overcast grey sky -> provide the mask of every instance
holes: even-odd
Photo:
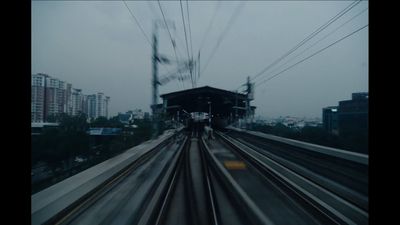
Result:
[[[151,94],[151,48],[122,1],[32,1],[32,73],[45,73],[73,84],[74,88],[81,88],[85,94],[103,92],[111,97],[110,110],[112,116],[131,109],[139,108],[150,112]],[[201,76],[197,86],[207,85],[218,88],[233,90],[246,81],[246,76],[253,76],[289,50],[349,5],[351,1],[252,1],[248,2],[232,1],[217,2],[213,1],[189,1],[190,22],[194,56],[196,56],[217,4],[219,4],[218,10],[201,52],[201,67],[208,60],[218,39],[238,4],[242,7],[205,71]],[[368,91],[368,27],[260,86],[256,86],[255,99],[251,104],[257,106],[256,114],[269,117],[289,116],[321,117],[323,107],[337,105],[338,101],[350,99],[353,92]],[[142,26],[147,36],[151,38],[153,20],[162,18],[157,2],[127,1],[129,7]],[[368,10],[286,65],[283,69],[363,26],[368,24]],[[165,16],[175,22],[178,51],[178,56],[186,57],[186,48],[179,1],[161,2]],[[368,7],[368,1],[363,1],[287,58],[290,59],[349,19]],[[174,53],[166,30],[159,30],[159,42],[160,53],[174,57]],[[174,81],[160,88],[160,94],[190,88],[190,82],[183,83]],[[256,84],[280,71],[273,68],[255,80]],[[160,67],[160,75],[166,74],[166,67]],[[186,1],[182,1],[184,10],[186,17]],[[168,70],[172,71],[174,67],[169,65]]]

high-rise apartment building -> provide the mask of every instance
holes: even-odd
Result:
[[[83,113],[83,97],[82,90],[80,89],[73,89],[72,94],[72,114],[70,114],[74,116],[80,114],[78,113]]]
[[[94,95],[87,95],[86,100],[86,105],[87,105],[86,109],[87,109],[86,113],[89,118],[96,118],[96,95],[92,94]]]
[[[72,115],[72,107],[73,109],[72,104],[72,84],[68,83],[66,84],[65,99],[66,110],[65,113],[67,113],[68,115]]]
[[[31,121],[34,122],[44,122],[45,100],[46,82],[46,78],[49,76],[45,74],[34,74],[36,75],[32,75],[31,84]]]
[[[55,115],[66,112],[65,111],[65,107],[64,105],[66,88],[65,84],[66,83],[56,78],[48,77],[46,79],[45,98],[46,104],[45,102],[45,107],[44,118],[47,118],[46,119],[51,115]]]
[[[108,118],[109,117],[109,113],[108,109],[110,100],[110,96],[104,96],[104,93],[100,92],[99,93],[91,95],[87,95],[85,105],[86,105],[86,109],[85,113],[87,114],[89,118],[93,118],[94,119],[98,117],[104,117]]]
[[[108,118],[109,118],[109,112],[108,108],[109,108],[110,97],[108,96],[106,96],[105,101],[105,117]]]
[[[31,88],[31,122],[47,122],[50,115],[56,115],[61,113],[65,113],[69,115],[77,115],[80,113],[85,113],[90,118],[96,118],[101,116],[109,118],[108,110],[110,98],[109,96],[104,96],[104,93],[100,92],[92,95],[84,95],[81,89],[72,88],[72,84],[57,79],[45,74],[40,73],[32,75]]]
[[[103,113],[104,109],[104,93],[100,92],[98,94],[97,92],[96,101],[96,117],[104,116],[105,113]]]

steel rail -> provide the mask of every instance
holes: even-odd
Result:
[[[49,219],[43,224],[67,224],[75,218],[92,205],[103,196],[120,183],[133,171],[137,168],[142,165],[155,155],[159,150],[168,145],[170,145],[174,142],[171,141],[176,134],[175,135],[162,142],[147,152],[142,155],[137,159],[115,174],[95,188],[86,194],[57,214]]]
[[[204,146],[206,158],[209,163],[210,167],[218,177],[228,191],[227,194],[231,196],[236,203],[238,208],[241,210],[248,221],[252,224],[265,224],[267,225],[274,224],[261,210],[254,202],[239,185],[214,155],[210,150],[202,137],[201,139],[202,145]]]
[[[317,173],[296,163],[282,157],[252,144],[251,144],[249,140],[245,140],[240,138],[236,138],[229,135],[228,136],[238,141],[244,145],[256,151],[265,157],[269,158],[304,177],[330,191],[331,191],[364,210],[368,212],[368,197],[350,188]]]
[[[297,174],[269,158],[258,153],[250,148],[245,146],[239,142],[219,132],[215,133],[238,154],[263,174],[267,178],[274,180],[293,195],[307,205],[311,206],[314,210],[318,211],[327,218],[333,222],[339,224],[364,224],[368,223],[368,213],[331,192],[321,187]],[[259,159],[263,157],[268,160],[268,164]]]

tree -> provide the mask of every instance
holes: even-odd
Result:
[[[86,132],[88,128],[87,118],[86,114],[82,113],[79,114],[75,116],[70,116],[66,114],[60,114],[59,119],[59,126],[61,130],[75,132]]]
[[[110,119],[108,119],[105,117],[98,117],[92,122],[90,124],[91,127],[100,127],[117,128],[122,128],[123,126],[123,124],[119,121],[118,117],[114,117]]]
[[[70,116],[66,114],[60,114],[55,117],[59,123],[59,127],[45,127],[41,135],[36,138],[34,142],[32,140],[32,152],[33,158],[37,161],[41,160],[45,162],[55,171],[57,167],[61,166],[63,161],[71,161],[72,158],[78,155],[87,154],[89,149],[89,136],[86,132],[88,125],[86,121],[86,114],[80,114],[76,116]]]

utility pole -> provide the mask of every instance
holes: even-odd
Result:
[[[247,87],[246,104],[246,127],[247,129],[252,128],[253,116],[254,115],[251,109],[250,102],[250,101],[254,100],[254,83],[250,83],[250,77],[247,77]],[[249,125],[249,121],[250,119],[250,123]]]
[[[168,28],[167,22],[159,20],[155,20],[153,26],[152,51],[152,80],[151,84],[152,88],[152,105],[151,105],[153,116],[152,115],[153,123],[153,127],[154,131],[153,138],[157,137],[158,131],[158,123],[160,119],[160,114],[157,109],[159,92],[158,89],[159,85],[162,85],[171,80],[177,78],[177,74],[173,74],[170,76],[159,79],[158,74],[158,63],[163,63],[170,64],[172,60],[168,59],[167,57],[163,56],[158,53],[158,28]],[[176,59],[176,63],[180,63],[185,67],[181,68],[178,67],[177,73],[182,74],[181,73],[181,70],[188,70],[192,73],[193,62],[189,58],[189,62],[179,62],[175,52]],[[168,26],[175,30],[175,24],[172,22],[168,22],[171,24]],[[175,42],[171,36],[171,41],[173,46],[175,47]],[[180,79],[181,78],[183,79],[181,75]]]
[[[235,107],[236,105],[235,110],[235,117],[234,120],[235,118],[235,123],[238,122],[238,107],[237,109],[238,105],[238,90],[236,90],[235,97]]]
[[[177,112],[177,122],[179,126],[180,121],[179,110]]]
[[[208,101],[209,109],[209,126],[211,129],[211,103],[212,102]]]
[[[198,53],[198,79],[200,76],[200,50]]]
[[[158,66],[157,64],[159,59],[158,58],[158,50],[157,29],[157,24],[155,21],[153,29],[153,39],[152,48],[153,52],[152,57],[152,106],[153,126],[154,132],[153,137],[156,137],[158,133],[158,117],[157,113],[158,95]]]
[[[176,63],[178,64],[177,72],[166,76],[159,79],[158,74],[158,63],[164,63],[169,64],[174,61],[158,53],[158,38],[157,40],[158,32],[158,28],[165,28],[172,27],[175,31],[175,24],[171,21],[169,27],[166,21],[159,21],[154,21],[153,29],[152,48],[152,80],[151,84],[152,88],[152,105],[151,105],[153,116],[153,128],[155,132],[153,135],[153,139],[157,136],[158,132],[158,123],[160,119],[160,114],[157,109],[158,101],[158,94],[159,96],[158,86],[166,83],[177,78],[183,81],[186,78],[182,77],[182,71],[188,70],[192,79],[192,87],[196,86],[196,85],[193,79],[193,68],[196,64],[192,59],[188,59],[188,61],[180,61],[177,56],[175,51]],[[175,42],[170,35],[172,44],[175,50]],[[181,75],[180,77],[176,74],[178,73]]]
[[[250,88],[251,90],[250,83],[250,78],[248,75],[247,80],[247,87],[246,104],[246,129],[248,129],[249,128],[248,121],[250,114]]]

